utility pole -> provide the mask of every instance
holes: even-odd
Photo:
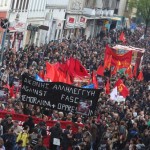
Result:
[[[3,19],[2,21],[1,19],[1,24],[0,24],[3,29],[5,29],[4,33],[3,34],[2,42],[1,47],[0,60],[0,65],[2,65],[3,57],[4,49],[6,36],[8,29],[9,25],[9,21],[7,19]]]

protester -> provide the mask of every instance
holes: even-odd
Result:
[[[43,142],[41,138],[40,140],[39,138],[38,143],[33,149],[34,150],[47,150],[47,149],[43,144]]]
[[[4,141],[4,145],[6,150],[12,150],[14,148],[16,140],[16,137],[14,133],[13,134],[13,129],[9,129],[7,134],[6,132],[2,137]]]
[[[60,148],[60,143],[62,139],[62,130],[60,126],[60,124],[61,123],[57,122],[54,127],[50,128],[50,130],[49,130],[51,134],[50,143],[50,149],[53,150],[57,150],[55,149],[59,150]]]
[[[28,131],[29,133],[29,128],[27,125],[25,128],[24,126],[23,132],[20,132],[17,138],[16,142],[19,142],[17,141],[21,140],[24,142],[22,144],[23,150],[26,150],[26,147],[29,142],[29,135]]]
[[[71,143],[72,141],[72,136],[73,138],[72,133],[71,127],[69,124],[64,131],[63,133],[62,142],[62,150],[65,150],[69,148],[69,145],[73,144]]]

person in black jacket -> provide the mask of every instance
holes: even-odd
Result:
[[[16,138],[15,134],[13,133],[13,129],[9,129],[8,132],[9,133],[4,134],[2,137],[4,141],[4,145],[6,149],[7,150],[13,150],[14,146],[15,146]]]
[[[3,127],[3,132],[4,134],[8,132],[8,131],[13,125],[12,118],[10,117],[9,116],[6,120],[1,123]]]
[[[61,145],[55,145],[54,142],[54,138],[58,139],[56,140],[61,140],[62,134],[62,130],[60,126],[60,123],[58,122],[51,128],[49,129],[51,130],[49,130],[51,134],[50,143],[50,149],[52,150],[56,150],[58,146],[59,147]]]
[[[33,130],[35,125],[34,124],[33,119],[30,115],[25,122],[24,121],[23,127],[29,126],[29,134],[32,133]]]

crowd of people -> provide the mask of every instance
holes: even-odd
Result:
[[[48,150],[46,149],[55,150],[66,150],[71,147],[75,150],[150,150],[150,83],[149,79],[150,67],[150,37],[146,36],[143,40],[139,38],[143,35],[143,29],[141,28],[132,32],[129,30],[124,30],[125,35],[127,40],[125,44],[145,49],[142,65],[144,76],[144,81],[137,81],[136,78],[128,79],[124,75],[116,74],[115,76],[111,77],[107,75],[101,77],[100,88],[104,89],[107,78],[110,78],[111,88],[112,90],[118,78],[122,78],[125,85],[130,89],[130,95],[127,97],[125,102],[120,102],[120,103],[110,100],[110,96],[105,93],[105,89],[101,92],[96,111],[94,116],[90,117],[84,116],[79,114],[59,112],[58,111],[22,103],[20,100],[20,89],[21,77],[23,73],[27,73],[33,76],[43,70],[45,70],[45,61],[49,61],[52,64],[66,59],[72,57],[79,59],[85,67],[90,73],[101,65],[103,64],[105,48],[106,44],[110,44],[112,46],[119,43],[118,38],[121,32],[119,31],[101,32],[96,38],[90,39],[86,39],[86,37],[82,37],[74,40],[68,39],[63,39],[63,42],[53,41],[41,46],[27,45],[16,52],[10,49],[5,51],[3,61],[0,72],[1,80],[1,89],[9,84],[9,86],[15,85],[15,96],[8,96],[7,99],[3,98],[0,102],[0,110],[9,112],[8,113],[5,118],[2,118],[0,124],[0,149],[5,150]],[[28,119],[20,126],[18,120],[12,120],[11,114],[15,113],[29,115]],[[60,121],[69,121],[80,125],[77,132],[72,132],[72,127],[68,124],[65,129],[62,129]],[[47,126],[45,122],[48,120],[56,121],[55,125],[47,131]],[[50,133],[49,147],[46,147],[43,143],[44,138]],[[32,117],[42,118],[44,120],[36,125],[34,123]]]

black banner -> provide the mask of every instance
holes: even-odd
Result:
[[[72,86],[64,83],[58,82],[40,82],[35,80],[31,77],[26,74],[25,73],[22,77],[21,99],[22,102],[31,104],[35,105],[39,105],[39,106],[66,112],[76,112],[81,113],[85,115],[91,116],[94,115],[94,112],[96,108],[98,99],[99,98],[100,90],[90,89],[85,89]]]

